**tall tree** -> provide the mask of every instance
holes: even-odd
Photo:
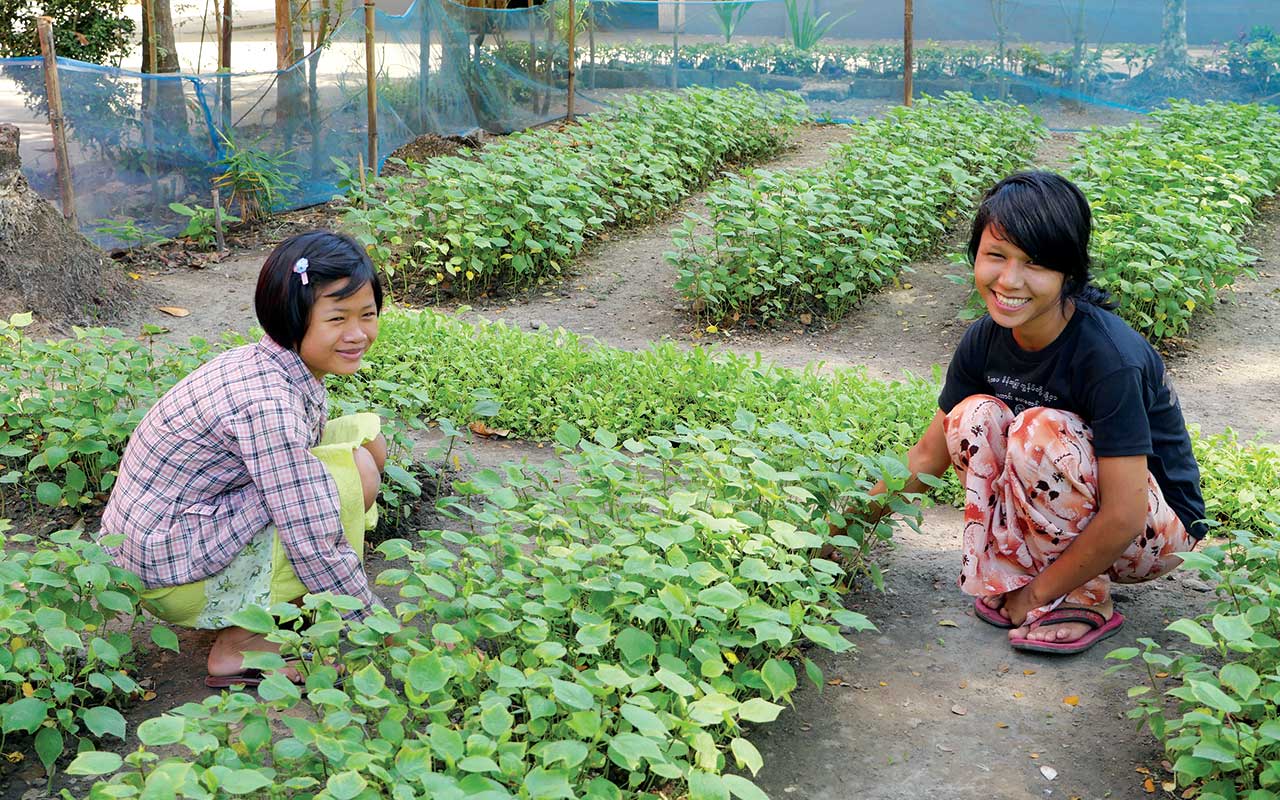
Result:
[[[1160,45],[1152,69],[1162,78],[1173,80],[1192,71],[1188,48],[1186,24],[1186,0],[1164,0],[1162,11],[1162,29]]]

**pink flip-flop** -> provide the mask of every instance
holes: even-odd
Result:
[[[1005,629],[1011,629],[1015,627],[1008,618],[999,613],[999,609],[993,609],[989,607],[979,598],[975,597],[974,602],[974,610],[977,617],[986,623],[998,628]]]
[[[1049,612],[1032,625],[1032,630],[1043,625],[1071,622],[1079,622],[1090,626],[1091,630],[1083,636],[1075,640],[1066,642],[1055,642],[1037,641],[1024,638],[1015,638],[1009,640],[1013,648],[1024,651],[1059,654],[1075,654],[1085,651],[1098,642],[1115,634],[1125,622],[1123,616],[1117,612],[1108,620],[1101,613],[1085,608],[1066,608]]]

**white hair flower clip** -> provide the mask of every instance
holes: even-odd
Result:
[[[292,271],[300,276],[302,285],[307,285],[309,281],[307,275],[307,271],[309,264],[308,260],[304,257],[297,259]]]

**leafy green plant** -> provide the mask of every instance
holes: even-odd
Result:
[[[853,12],[848,13],[829,22],[824,22],[832,12],[826,12],[815,17],[812,10],[812,0],[784,0],[792,44],[799,50],[809,50],[833,27],[849,17]]]
[[[299,177],[290,170],[298,166],[287,158],[292,151],[274,153],[242,143],[220,131],[225,153],[213,164],[218,173],[214,180],[214,185],[227,192],[225,221],[234,222],[241,221],[228,213],[235,206],[245,221],[254,222],[264,218],[272,211],[282,206],[285,196],[297,186]]]
[[[1094,131],[1081,137],[1080,154],[1067,175],[1080,185],[1093,206],[1096,232],[1093,245],[1095,284],[1112,292],[1119,304],[1119,314],[1153,341],[1185,334],[1194,312],[1212,308],[1217,290],[1249,271],[1255,256],[1242,242],[1261,200],[1280,187],[1280,112],[1263,106],[1211,103],[1199,106],[1176,101],[1169,109],[1152,113],[1153,125],[1141,124]]]
[[[690,300],[700,316],[714,323],[744,318],[767,323],[807,312],[835,319],[845,314],[862,296],[892,280],[909,261],[936,246],[950,223],[969,208],[983,187],[1028,160],[1043,132],[1037,119],[1023,109],[1001,104],[981,104],[966,95],[952,94],[941,100],[928,100],[854,127],[851,142],[834,148],[832,160],[815,170],[784,173],[757,170],[744,177],[731,176],[713,186],[707,196],[708,219],[692,214],[675,236],[676,250],[666,256],[678,268],[677,290]]]
[[[1204,437],[1193,427],[1192,444],[1200,468],[1202,489],[1206,505],[1206,517],[1234,529],[1241,529],[1260,534],[1268,529],[1267,513],[1280,510],[1280,447],[1258,441],[1241,442],[1237,434],[1229,429],[1222,434]]]
[[[1213,800],[1274,797],[1280,778],[1280,570],[1280,516],[1266,511],[1268,529],[1261,535],[1234,530],[1226,541],[1183,556],[1185,566],[1215,588],[1216,598],[1210,609],[1193,619],[1177,619],[1167,629],[1186,638],[1191,648],[1166,649],[1150,638],[1138,639],[1139,647],[1119,648],[1107,656],[1122,662],[1120,669],[1136,664],[1147,680],[1128,692],[1137,704],[1127,714],[1162,740],[1180,786],[1197,785],[1197,797]]]
[[[212,247],[216,241],[216,227],[215,210],[199,205],[189,206],[183,203],[171,202],[169,208],[187,220],[185,227],[178,233],[179,237],[185,238],[196,244],[206,247]],[[239,222],[239,218],[223,211],[222,216],[223,222],[227,224]]]
[[[631,96],[609,111],[562,130],[546,128],[521,132],[486,148],[475,159],[444,157],[411,167],[411,176],[378,179],[361,207],[351,207],[343,220],[367,245],[376,262],[411,295],[444,291],[470,295],[522,289],[559,274],[589,239],[609,225],[648,220],[705,181],[723,165],[758,159],[781,148],[803,112],[803,103],[794,95],[760,94],[750,90],[691,90]]]
[[[97,233],[128,248],[160,243],[167,241],[167,237],[141,228],[135,219],[128,218],[102,218],[95,221],[93,230]]]
[[[29,535],[0,536],[0,609],[4,613],[0,633],[0,672],[5,677],[0,692],[0,730],[5,738],[14,734],[31,736],[31,745],[50,777],[62,753],[93,747],[93,739],[110,736],[124,741],[126,722],[116,706],[142,692],[133,675],[133,643],[129,634],[138,612],[140,585],[137,577],[113,565],[99,544],[85,540],[81,531],[66,530],[35,543]],[[177,637],[165,627],[153,629],[153,643],[177,651]],[[8,525],[0,523],[0,534]]]
[[[716,19],[726,44],[730,43],[739,23],[752,6],[752,2],[738,2],[727,1],[723,2],[717,2],[712,6]]]
[[[903,512],[906,471],[901,461],[864,459],[841,434],[806,433],[740,416],[732,426],[622,442],[603,429],[587,440],[568,423],[557,429],[558,461],[538,469],[513,464],[479,472],[447,506],[457,529],[425,532],[418,546],[401,539],[381,544],[383,554],[405,565],[380,574],[379,584],[399,587],[400,603],[353,626],[340,619],[351,598],[308,597],[316,621],[300,633],[276,628],[300,612],[290,605],[245,612],[234,621],[279,641],[286,654],[305,647],[314,654],[303,690],[278,677],[263,683],[258,696],[228,694],[145,723],[137,731],[143,747],[123,760],[124,770],[95,786],[89,797],[107,797],[111,787],[141,787],[159,773],[172,787],[211,785],[236,794],[280,783],[288,790],[460,798],[465,796],[637,798],[667,786],[687,787],[689,796],[765,796],[734,767],[755,774],[763,764],[747,728],[774,720],[799,685],[798,667],[820,689],[823,675],[801,648],[815,646],[839,652],[852,646],[841,632],[871,629],[868,619],[841,606],[842,567],[813,555],[830,513],[866,499],[865,490],[882,472]],[[891,535],[888,524],[869,529],[855,522],[838,542],[858,565],[873,541]],[[118,755],[87,751],[68,768],[79,774],[109,774],[123,765]],[[289,711],[284,731],[267,724],[273,712]],[[179,754],[160,760],[152,748],[177,744]],[[349,678],[339,687],[331,664],[342,660]],[[274,654],[251,659],[262,668],[284,663]]]

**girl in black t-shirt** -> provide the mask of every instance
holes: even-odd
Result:
[[[953,466],[966,491],[960,588],[975,597],[975,610],[981,619],[1009,630],[1009,640],[1016,649],[1061,653],[1079,652],[1117,631],[1124,621],[1110,601],[1110,582],[1141,582],[1161,576],[1180,564],[1177,554],[1194,548],[1203,511],[1198,473],[1179,406],[1158,355],[1144,339],[1110,311],[1109,296],[1088,282],[1091,211],[1081,191],[1068,180],[1048,172],[1011,175],[987,192],[974,221],[968,250],[987,315],[970,327],[953,358],[935,417],[907,458],[913,477],[907,491],[922,490],[917,474],[941,475]]]

